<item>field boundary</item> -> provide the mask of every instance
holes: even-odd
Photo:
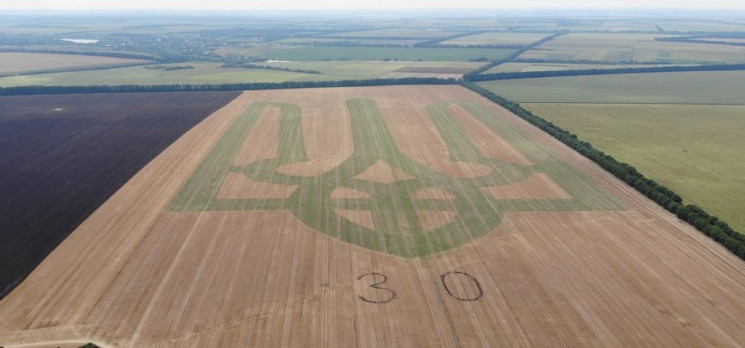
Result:
[[[45,69],[22,71],[10,73],[4,73],[0,74],[0,77],[23,76],[55,73],[72,72],[85,71],[106,70],[118,68],[122,68],[151,65],[153,61],[146,61],[148,62],[134,63],[111,64],[87,66],[63,68]]]
[[[56,54],[103,57],[118,58],[137,59],[153,61],[157,61],[161,63],[167,63],[169,62],[152,55],[130,53],[118,52],[109,52],[103,51],[99,52],[91,51],[78,51],[70,50],[72,51],[48,49],[33,49],[11,48],[0,48],[0,53],[33,53]]]
[[[197,84],[149,85],[102,85],[80,86],[36,86],[0,87],[0,96],[21,95],[68,94],[130,93],[155,92],[188,92],[211,91],[235,91],[310,88],[382,86],[389,85],[453,85],[459,82],[453,78],[433,78],[411,77],[407,78],[394,78],[324,81],[292,81],[273,83],[269,82],[222,84]]]
[[[597,149],[587,142],[581,140],[574,134],[523,108],[518,104],[503,98],[480,86],[464,81],[460,85],[469,89],[500,105],[521,118],[531,123],[599,165],[606,170],[655,202],[663,208],[674,214],[680,219],[685,221],[726,248],[741,259],[745,261],[745,235],[729,226],[726,222],[708,213],[698,206],[684,203],[682,199],[678,194],[648,178],[629,164],[621,162]]]
[[[553,39],[559,36],[564,35],[570,33],[566,31],[560,31],[532,43],[524,46],[509,56],[502,59],[492,61],[487,64],[480,67],[463,76],[463,80],[470,81],[474,77],[481,76],[481,73],[485,72],[492,68],[501,64],[514,61],[518,57],[527,51]]]
[[[516,79],[571,76],[594,75],[626,74],[643,73],[678,72],[717,71],[745,70],[745,64],[719,64],[715,65],[679,66],[645,67],[634,68],[632,67],[622,68],[598,69],[562,70],[531,71],[527,72],[507,72],[484,74],[470,74],[463,76],[466,80],[471,82]]]

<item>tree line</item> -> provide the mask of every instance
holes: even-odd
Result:
[[[412,77],[408,78],[394,78],[359,80],[313,81],[259,82],[246,83],[206,84],[138,85],[99,85],[77,86],[24,86],[0,88],[0,96],[21,95],[66,94],[126,93],[149,92],[185,92],[208,91],[230,91],[276,89],[314,88],[329,87],[349,87],[395,85],[411,85],[424,84],[433,85],[456,84],[456,80],[452,78],[445,79],[439,78],[427,78]]]
[[[64,50],[42,49],[5,48],[0,48],[0,52],[36,53],[53,54],[83,55],[88,56],[94,56],[131,59],[149,60],[153,60],[165,63],[169,61],[150,55],[120,52],[104,51],[86,51]]]
[[[566,32],[558,32],[525,46],[508,56],[504,58],[497,60],[493,61],[490,63],[480,67],[464,75],[463,78],[468,81],[471,81],[471,79],[481,75],[484,72],[496,66],[504,63],[509,62],[515,59],[525,52],[559,36],[568,33]]]
[[[655,41],[683,42],[686,43],[713,44],[725,45],[738,46],[745,46],[745,43],[742,42],[726,41],[726,39],[740,39],[745,38],[741,33],[737,33],[740,35],[724,35],[710,36],[706,35],[702,36],[669,37],[655,38]],[[713,39],[724,39],[722,40],[711,40]]]
[[[587,75],[616,74],[643,73],[670,72],[718,71],[739,70],[745,70],[745,64],[718,64],[716,65],[678,66],[637,67],[598,69],[570,70],[554,70],[540,71],[518,72],[505,72],[485,74],[475,74],[471,73],[464,75],[464,79],[474,82],[479,81],[485,81],[509,79],[516,79],[546,77],[572,76]]]
[[[263,65],[250,63],[225,63],[220,66],[220,68],[234,68],[257,69],[269,70],[280,71],[291,72],[311,74],[321,74],[321,72],[316,70],[302,69],[294,69],[290,68],[267,65]]]
[[[725,247],[734,254],[745,261],[745,235],[734,229],[717,217],[709,214],[697,205],[685,204],[680,196],[668,188],[646,177],[629,164],[621,162],[609,155],[595,148],[589,143],[578,139],[576,135],[542,118],[523,108],[519,104],[507,100],[478,85],[465,81],[460,84],[481,95],[505,108],[556,138],[599,165],[659,205],[696,228]]]

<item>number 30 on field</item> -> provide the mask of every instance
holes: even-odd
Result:
[[[475,301],[481,298],[484,294],[480,283],[476,278],[465,272],[459,271],[450,271],[440,275],[441,284],[443,289],[449,296],[461,301]],[[390,302],[397,298],[397,291],[386,284],[389,278],[387,275],[376,272],[365,273],[357,277],[357,280],[363,282],[367,287],[375,289],[374,295],[367,296],[358,295],[359,299],[367,303],[382,304]]]

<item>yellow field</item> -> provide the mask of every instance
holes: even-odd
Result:
[[[0,345],[34,347],[91,342],[104,346],[138,347],[361,346],[737,346],[745,342],[745,263],[569,148],[500,107],[459,86],[388,86],[382,87],[247,91],[175,142],[105,203],[47,258],[22,284],[0,302]]]

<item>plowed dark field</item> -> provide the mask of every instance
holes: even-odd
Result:
[[[0,97],[0,209],[0,300],[19,283],[63,240],[96,209],[145,165],[176,139],[208,115],[237,96],[237,92],[215,93],[167,93]]]

